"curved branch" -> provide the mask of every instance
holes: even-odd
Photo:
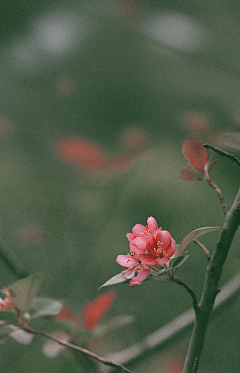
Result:
[[[197,317],[199,310],[199,308],[196,296],[193,290],[188,285],[175,275],[170,277],[170,280],[175,283],[184,287],[190,295],[192,297],[194,312],[195,310],[195,314]]]
[[[125,367],[121,364],[115,363],[100,356],[86,349],[71,343],[63,340],[53,335],[46,332],[42,331],[35,330],[27,326],[23,327],[22,325],[21,328],[33,334],[43,335],[44,336],[57,342],[61,345],[65,346],[80,352],[87,356],[96,360],[108,366],[120,369],[125,372],[131,373],[135,373],[134,372]]]
[[[224,199],[222,192],[218,186],[212,181],[208,173],[208,171],[209,170],[205,169],[205,178],[209,185],[213,188],[214,188],[219,197],[224,213],[225,217],[229,211],[229,209]]]

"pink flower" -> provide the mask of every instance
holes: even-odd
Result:
[[[148,237],[152,234],[158,229],[158,226],[156,221],[153,217],[149,217],[147,221],[148,224],[147,227],[141,224],[137,224],[133,227],[132,232],[127,234],[127,237],[130,243],[130,248],[131,252],[136,252],[134,253],[140,254],[142,250],[146,250],[146,246]]]
[[[147,227],[137,223],[133,228],[131,233],[126,234],[130,244],[130,254],[126,255],[118,255],[116,260],[120,265],[129,268],[123,271],[123,277],[130,280],[130,288],[132,288],[146,279],[155,270],[152,266],[160,264],[163,265],[167,263],[176,250],[176,242],[168,231],[163,231],[161,227],[159,229],[156,221],[153,217],[149,217],[147,221]]]
[[[150,266],[143,263],[141,261],[135,253],[131,253],[133,254],[123,255],[118,255],[116,262],[125,267],[128,267],[128,269],[123,271],[124,272],[123,277],[127,279],[131,279],[130,282],[130,286],[128,287],[133,288],[135,284],[136,285],[140,284],[143,281],[151,274]]]
[[[171,256],[175,254],[176,248],[176,243],[169,232],[167,231],[163,231],[161,228],[157,230],[151,235],[150,235],[147,241],[147,251],[148,251],[150,255],[146,254],[143,254],[138,257],[145,263],[151,265],[159,264],[163,265],[169,261]]]

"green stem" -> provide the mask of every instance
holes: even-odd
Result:
[[[192,297],[193,303],[193,307],[195,311],[196,316],[197,316],[199,312],[199,308],[196,296],[194,292],[191,287],[188,286],[188,285],[175,275],[173,275],[171,274],[170,280],[175,283],[184,287],[190,295]]]
[[[183,373],[191,373],[195,372],[196,362],[198,362],[202,352],[204,345],[206,333],[209,321],[213,308],[216,296],[219,291],[218,286],[223,266],[229,251],[233,239],[238,227],[240,224],[240,189],[230,210],[226,215],[224,226],[209,264],[207,268],[203,292],[199,305],[199,311],[196,318],[185,362]]]

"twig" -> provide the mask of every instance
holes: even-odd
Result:
[[[193,242],[203,249],[203,250],[206,255],[208,260],[210,260],[211,256],[210,252],[209,251],[205,246],[205,245],[202,244],[198,239],[194,239]]]
[[[20,327],[28,332],[35,334],[42,335],[55,341],[62,345],[70,348],[80,352],[108,366],[120,369],[125,372],[131,373],[135,373],[122,365],[117,363],[113,363],[113,362],[102,357],[86,349],[66,341],[64,341],[57,337],[53,335],[46,332],[42,331],[35,330],[27,326],[23,327],[23,326]]]
[[[213,146],[209,144],[203,144],[204,147],[208,149],[210,149],[214,151],[220,155],[222,156],[226,156],[227,157],[233,161],[239,166],[240,166],[240,160],[234,155],[230,153],[228,153],[225,151],[223,151],[223,150]]]
[[[225,217],[226,216],[229,210],[229,209],[225,201],[222,193],[220,189],[211,179],[208,173],[207,169],[206,168],[204,173],[206,181],[210,184],[209,185],[215,189],[219,197],[224,213]]]
[[[192,297],[193,303],[193,307],[195,311],[196,316],[197,316],[199,312],[199,308],[196,296],[193,290],[188,285],[175,275],[170,275],[172,276],[168,279],[175,283],[184,287],[190,295]]]

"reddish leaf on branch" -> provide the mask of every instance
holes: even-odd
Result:
[[[112,306],[115,300],[115,292],[111,291],[103,294],[97,297],[93,302],[87,303],[86,303],[84,307],[83,318],[84,328],[89,330],[94,329],[94,328],[108,311]]]
[[[182,180],[189,181],[196,180],[200,180],[202,179],[202,175],[199,170],[193,169],[193,168],[189,166],[189,167],[182,168],[180,171],[180,177]]]
[[[197,169],[203,174],[204,174],[204,166],[206,165],[207,161],[207,153],[201,141],[195,136],[190,136],[183,142],[182,151],[184,155],[192,166]]]

